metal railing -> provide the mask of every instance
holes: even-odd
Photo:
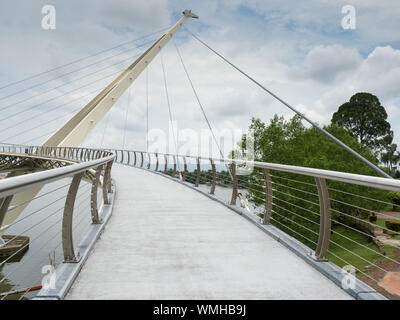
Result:
[[[87,227],[91,224],[102,224],[99,214],[101,206],[109,204],[109,194],[111,190],[111,169],[115,156],[113,152],[87,148],[51,147],[0,144],[0,163],[3,167],[3,171],[14,170],[21,166],[24,171],[24,163],[34,163],[42,167],[35,168],[37,172],[18,175],[11,174],[0,180],[0,234],[10,230],[17,230],[18,236],[3,236],[3,240],[0,244],[0,253],[27,234],[31,235],[30,239],[20,247],[15,248],[0,259],[0,271],[4,271],[0,278],[0,299],[15,298],[14,292],[18,292],[21,299],[30,291],[32,282],[40,280],[43,276],[39,271],[37,280],[30,278],[24,283],[21,278],[39,270],[30,270],[18,276],[18,280],[13,281],[13,275],[24,269],[40,256],[48,260],[52,250],[60,249],[61,260],[65,263],[76,263],[80,260],[79,252],[75,251],[78,236],[84,237]],[[17,258],[28,249],[33,247],[34,251],[26,257]],[[49,249],[57,238],[60,240],[55,248]],[[43,261],[35,265],[40,268]],[[25,292],[20,289],[28,286]],[[98,196],[102,197],[99,204]],[[6,224],[7,219],[12,222]],[[101,193],[98,186],[102,187]],[[14,218],[9,220],[13,214]]]
[[[231,205],[236,205],[239,198],[239,205],[251,212],[260,216],[261,224],[271,224],[295,238],[310,248],[311,255],[318,261],[331,261],[340,266],[353,266],[358,276],[365,282],[377,289],[381,289],[378,284],[386,275],[400,267],[400,232],[385,226],[386,220],[395,219],[392,215],[384,213],[384,209],[394,205],[390,199],[389,192],[400,192],[400,181],[392,179],[326,170],[270,163],[179,155],[130,150],[113,150],[116,155],[116,162],[170,175],[221,199]],[[253,168],[250,175],[241,175],[239,171],[245,165]],[[233,178],[231,179],[225,168],[230,165]]]

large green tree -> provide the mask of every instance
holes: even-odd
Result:
[[[334,124],[346,128],[351,134],[353,136],[357,138],[359,142],[373,149],[385,149],[392,143],[393,137],[393,132],[390,125],[387,121],[387,114],[385,109],[381,104],[379,100],[376,96],[369,93],[360,92],[352,96],[349,101],[341,105],[338,110],[334,113],[331,122]]]

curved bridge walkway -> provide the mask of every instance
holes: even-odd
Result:
[[[68,294],[67,299],[353,299],[348,294],[281,244],[267,235],[253,224],[223,205],[183,185],[151,172],[136,168],[115,164],[113,168],[113,176],[116,186],[116,196],[113,214],[104,231]]]

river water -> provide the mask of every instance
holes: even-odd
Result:
[[[12,259],[0,262],[0,293],[40,285],[43,277],[42,270],[43,267],[50,264],[50,256],[54,261],[57,266],[63,259],[62,251],[61,232],[63,210],[66,196],[71,179],[64,179],[45,185],[40,192],[35,198],[24,210],[10,228],[4,234],[14,236],[21,235],[30,237],[29,248],[25,253],[16,255]],[[91,184],[82,180],[75,203],[75,209],[73,219],[73,235],[74,245],[77,246],[91,222],[90,205],[90,198]],[[0,296],[0,299],[17,299],[21,298],[21,294]],[[24,298],[30,298],[38,292],[26,293]],[[99,203],[101,198],[98,195]]]

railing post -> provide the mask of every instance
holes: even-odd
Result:
[[[150,169],[151,165],[151,159],[150,154],[151,153],[147,152],[148,158],[148,162],[147,169]]]
[[[187,157],[183,156],[184,166],[184,173],[182,179],[182,181],[186,181],[187,173],[187,165],[186,158]]]
[[[164,153],[165,164],[164,169],[164,173],[167,173],[167,167],[168,163],[167,160],[168,162],[167,157]]]
[[[94,175],[91,191],[91,209],[92,223],[94,224],[98,224],[102,223],[99,219],[98,215],[97,204],[97,194],[100,177],[103,165],[101,165],[96,168],[95,177]]]
[[[157,173],[158,169],[159,162],[158,157],[158,153],[155,153],[156,159],[156,163],[155,170]]]
[[[136,152],[137,151],[133,151],[134,155],[134,166],[136,166],[137,159]]]
[[[130,151],[127,151],[128,159],[127,163],[129,166],[130,162]]]
[[[139,152],[141,153],[141,164],[140,166],[142,169],[144,160],[143,152]]]
[[[83,177],[84,171],[75,175],[74,176],[70,185],[66,199],[63,216],[62,225],[62,243],[64,258],[64,263],[74,263],[78,262],[78,261],[75,255],[73,241],[73,232],[72,228],[73,214],[76,197],[82,177]]]
[[[213,159],[210,159],[212,170],[212,176],[211,187],[210,194],[214,194],[215,193],[216,179],[216,167],[214,162]]]
[[[123,150],[119,150],[121,151],[121,164],[123,164],[124,158],[124,154]]]
[[[195,183],[195,187],[198,187],[199,186],[200,178],[200,160],[197,156],[196,161],[197,159],[197,173]]]
[[[236,164],[232,162],[231,167],[231,169],[233,180],[232,196],[230,204],[233,205],[237,204],[236,203],[238,190],[238,178],[236,172]]]
[[[262,221],[262,224],[269,224],[272,214],[273,197],[272,188],[272,182],[270,174],[269,169],[264,168],[263,171],[266,188],[266,200],[264,217]]]
[[[176,173],[177,164],[177,160],[175,155],[173,155],[174,166],[173,167],[173,175],[177,174]]]
[[[331,211],[329,195],[328,189],[326,183],[326,179],[322,178],[315,177],[316,184],[318,189],[319,200],[320,206],[320,225],[318,242],[317,247],[315,253],[315,258],[318,260],[326,260],[326,256],[329,245],[331,233]]]
[[[102,190],[103,194],[103,198],[104,204],[109,204],[108,196],[108,192],[112,191],[111,190],[111,173],[112,161],[110,161],[104,165],[103,185]]]
[[[107,163],[106,170],[105,174],[107,178],[106,177],[107,181],[107,192],[110,193],[111,191],[111,171],[113,163],[113,161],[109,161],[111,162]]]

